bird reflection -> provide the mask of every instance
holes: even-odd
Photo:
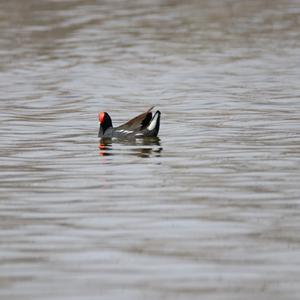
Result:
[[[146,137],[141,139],[125,140],[120,140],[109,138],[101,138],[98,145],[99,151],[99,156],[125,155],[138,156],[138,157],[147,158],[153,156],[157,157],[160,156],[163,149],[161,146],[160,139],[157,137]],[[113,145],[114,144],[117,146],[113,147]],[[125,148],[123,146],[129,146]]]
[[[102,156],[106,156],[113,155],[111,151],[112,149],[112,139],[110,138],[101,138],[99,142],[98,149],[99,147],[99,155]]]

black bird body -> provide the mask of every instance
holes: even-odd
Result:
[[[160,124],[160,111],[156,111],[152,117],[152,112],[153,106],[149,110],[143,113],[123,124],[117,127],[113,127],[111,119],[107,112],[103,112],[99,113],[99,119],[100,125],[99,130],[98,137],[103,138],[107,137],[108,138],[114,138],[112,137],[123,139],[133,138],[154,137],[158,135]]]

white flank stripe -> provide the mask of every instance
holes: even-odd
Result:
[[[119,131],[119,132],[125,134],[129,134],[133,132],[133,131],[122,129],[120,130]]]

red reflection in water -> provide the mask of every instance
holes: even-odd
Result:
[[[99,154],[99,156],[105,156],[113,154],[111,152],[110,154],[111,147],[111,143],[108,143],[101,139],[98,145],[99,151],[100,149]]]

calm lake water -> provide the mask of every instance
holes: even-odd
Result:
[[[300,6],[299,0],[151,1],[41,0],[2,0],[0,4],[0,289],[0,298],[4,300],[143,299],[204,299],[213,300],[262,299],[299,299],[300,287]],[[97,113],[108,110],[116,126],[153,105],[162,111],[160,140],[156,142],[116,143],[99,146]]]

